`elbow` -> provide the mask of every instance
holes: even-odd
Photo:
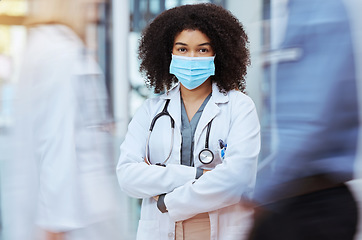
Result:
[[[128,194],[129,189],[131,184],[129,178],[126,173],[127,172],[124,166],[118,166],[117,169],[117,177],[119,185],[122,191],[123,191]]]
[[[124,193],[131,197],[136,198],[143,198],[136,194],[136,193],[135,189],[137,188],[133,185],[134,181],[132,181],[132,177],[128,174],[127,173],[127,167],[123,166],[118,166],[117,169],[117,177],[120,188]]]

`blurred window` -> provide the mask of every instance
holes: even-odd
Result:
[[[19,16],[24,16],[27,12],[27,8],[28,4],[26,0],[2,0],[0,3],[0,15]]]
[[[216,4],[225,7],[226,0],[166,0],[130,0],[131,14],[131,31],[137,32],[141,32],[144,27],[153,19],[159,14],[165,10],[178,6],[188,4],[193,4],[197,3],[208,2]]]
[[[112,1],[106,1],[98,5],[99,22],[96,27],[95,36],[93,36],[93,39],[96,43],[95,49],[96,53],[96,58],[100,66],[104,73],[106,85],[109,97],[109,102],[110,112],[113,116],[113,111],[112,107],[113,97],[111,88],[112,88],[113,77],[112,72],[112,43],[113,45],[112,36]]]
[[[259,157],[261,161],[268,157],[272,152],[272,133],[271,131],[272,127],[271,125],[272,121],[271,117],[272,105],[272,80],[272,71],[270,67],[269,63],[265,63],[264,66],[263,77],[261,86],[262,94],[262,109],[261,128],[261,136],[263,144]],[[271,0],[263,0],[263,6],[262,37],[262,47],[264,55],[268,55],[270,50],[271,40],[271,35],[270,31],[271,27]]]

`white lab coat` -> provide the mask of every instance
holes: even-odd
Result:
[[[68,232],[67,239],[120,239],[119,224],[117,217],[119,204],[117,200],[117,179],[114,172],[115,165],[112,155],[111,135],[100,128],[110,119],[106,109],[107,99],[103,76],[96,62],[87,56],[82,42],[74,32],[62,25],[43,25],[30,30],[29,38],[20,73],[17,110],[15,133],[14,159],[5,164],[7,170],[4,197],[4,240],[39,239],[39,228],[57,232]],[[86,237],[79,232],[85,231],[90,227],[94,236]],[[103,232],[95,232],[99,223]]]
[[[137,112],[129,125],[128,132],[121,146],[121,153],[117,169],[117,173],[120,186],[129,195],[136,198],[143,198],[141,213],[137,236],[138,240],[148,239],[161,240],[174,239],[176,221],[181,221],[192,217],[199,213],[208,212],[211,224],[211,240],[237,240],[244,239],[252,222],[252,210],[245,208],[241,201],[243,196],[247,197],[251,192],[255,184],[257,157],[260,149],[259,122],[254,104],[250,98],[238,91],[231,91],[226,94],[220,93],[217,85],[213,84],[211,97],[202,114],[195,132],[194,161],[195,167],[180,165],[181,133],[181,108],[179,84],[166,94],[147,100]],[[162,167],[154,165],[149,166],[144,162],[146,142],[151,121],[155,115],[163,109],[166,99],[170,99],[168,110],[175,121],[175,133],[171,156],[166,167]],[[150,159],[151,163],[163,162],[169,154],[171,138],[170,118],[162,116],[157,122],[151,135],[149,147],[150,151]],[[213,119],[210,134],[209,148],[214,152],[215,160],[208,166],[203,166],[198,159],[199,152],[204,148],[207,125]],[[156,206],[156,202],[152,197],[163,193],[167,193],[164,200],[169,213],[161,213]],[[224,160],[220,158],[219,138],[228,144]],[[195,181],[196,167],[213,168]]]

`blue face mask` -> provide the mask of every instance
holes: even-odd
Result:
[[[198,87],[207,80],[210,76],[215,74],[215,69],[214,60],[215,56],[211,57],[189,57],[174,55],[173,54],[170,66],[170,73],[175,75],[180,82],[185,87],[190,90],[194,89]]]

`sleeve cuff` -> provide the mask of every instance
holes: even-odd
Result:
[[[168,211],[164,202],[164,199],[166,194],[161,194],[158,199],[157,204],[158,209],[163,213],[169,212]]]

